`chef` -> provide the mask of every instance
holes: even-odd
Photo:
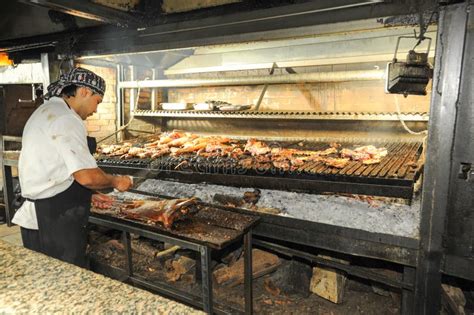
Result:
[[[27,199],[16,213],[12,221],[20,226],[23,243],[25,247],[82,267],[86,267],[87,227],[92,195],[94,189],[114,188],[120,191],[128,190],[133,184],[129,176],[114,176],[106,173],[99,169],[91,153],[95,150],[95,141],[88,141],[84,120],[97,111],[97,107],[102,101],[106,86],[103,78],[88,70],[81,68],[76,68],[65,74],[61,75],[60,79],[48,86],[48,92],[45,96],[46,101],[34,112],[25,125],[22,140],[22,148],[19,160],[19,177],[22,195]]]

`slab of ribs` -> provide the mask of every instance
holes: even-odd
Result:
[[[103,145],[97,150],[100,154],[110,157],[117,157],[121,159],[142,158],[149,158],[153,159],[163,156],[195,155],[205,157],[229,157],[238,160],[241,167],[246,168],[255,168],[272,166],[284,170],[293,170],[313,162],[321,162],[330,167],[343,168],[351,161],[359,161],[364,164],[375,164],[380,163],[382,158],[388,154],[387,148],[378,148],[372,145],[368,145],[351,148],[341,148],[340,144],[332,143],[324,150],[311,150],[275,147],[256,139],[250,139],[244,144],[237,140],[219,136],[202,136],[188,132],[172,131],[153,136],[143,143],[124,142],[120,144]]]
[[[198,212],[197,204],[199,200],[198,198],[192,198],[161,200],[116,200],[112,199],[108,202],[94,200],[93,197],[92,206],[92,211],[98,213],[103,213],[114,214],[129,219],[145,222],[149,224],[161,224],[168,229],[172,228],[174,222],[185,219]]]

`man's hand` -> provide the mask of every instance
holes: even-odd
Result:
[[[113,183],[113,187],[118,190],[122,192],[127,190],[131,188],[133,185],[133,181],[131,177],[129,176],[114,176]]]
[[[102,209],[109,209],[113,204],[115,200],[115,198],[111,196],[104,194],[100,193],[96,193],[92,195],[92,204],[95,208]]]

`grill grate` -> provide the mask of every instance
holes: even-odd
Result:
[[[275,167],[270,162],[264,162],[255,167],[245,168],[239,165],[239,160],[231,158],[215,157],[206,158],[201,156],[191,155],[184,155],[176,157],[164,156],[154,160],[148,159],[141,159],[121,160],[117,158],[98,158],[98,165],[108,167],[119,167],[126,170],[139,169],[145,171],[145,176],[141,173],[142,177],[147,177],[146,172],[155,171],[160,172],[160,177],[167,176],[175,177],[173,173],[179,173],[181,178],[185,174],[200,180],[215,182],[216,176],[205,177],[205,175],[221,175],[218,181],[225,184],[230,183],[246,185],[275,186],[282,185],[282,189],[309,190],[304,187],[312,186],[307,180],[319,181],[318,190],[328,191],[362,193],[387,196],[396,196],[406,198],[412,198],[414,182],[421,172],[423,165],[421,157],[422,142],[370,142],[377,147],[385,147],[389,153],[377,164],[366,165],[359,161],[351,161],[343,168],[328,167],[324,162],[308,162],[298,168],[286,171]],[[306,149],[311,150],[323,150],[329,147],[328,142],[307,144]],[[369,144],[361,142],[340,143],[343,148],[352,148]],[[365,190],[359,187],[350,187],[351,183],[357,184],[372,185],[372,189]],[[267,182],[261,185],[263,178],[282,178],[276,183]],[[296,143],[277,143],[282,147],[294,147],[300,149]],[[390,188],[403,190],[403,192],[391,192]],[[284,179],[291,179],[291,182],[284,182]]]

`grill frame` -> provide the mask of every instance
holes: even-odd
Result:
[[[412,200],[416,182],[422,173],[423,167],[421,160],[422,142],[417,141],[400,142],[370,143],[378,146],[386,146],[390,153],[377,164],[365,165],[358,161],[352,161],[345,167],[341,169],[329,167],[320,162],[315,162],[309,165],[305,165],[291,172],[281,170],[273,167],[268,169],[243,168],[238,165],[236,160],[228,158],[199,158],[193,161],[188,154],[175,158],[167,156],[153,160],[149,159],[137,159],[121,160],[117,158],[103,157],[98,157],[97,161],[99,166],[111,172],[139,177],[177,180],[189,183],[209,182],[216,184],[246,187],[262,188],[311,193],[339,193],[358,194],[400,198]],[[323,149],[328,146],[327,141],[311,144],[312,149]],[[351,143],[343,143],[343,147],[351,147],[364,144],[363,142]],[[283,142],[280,147],[287,147]],[[181,162],[192,160],[186,164]]]

